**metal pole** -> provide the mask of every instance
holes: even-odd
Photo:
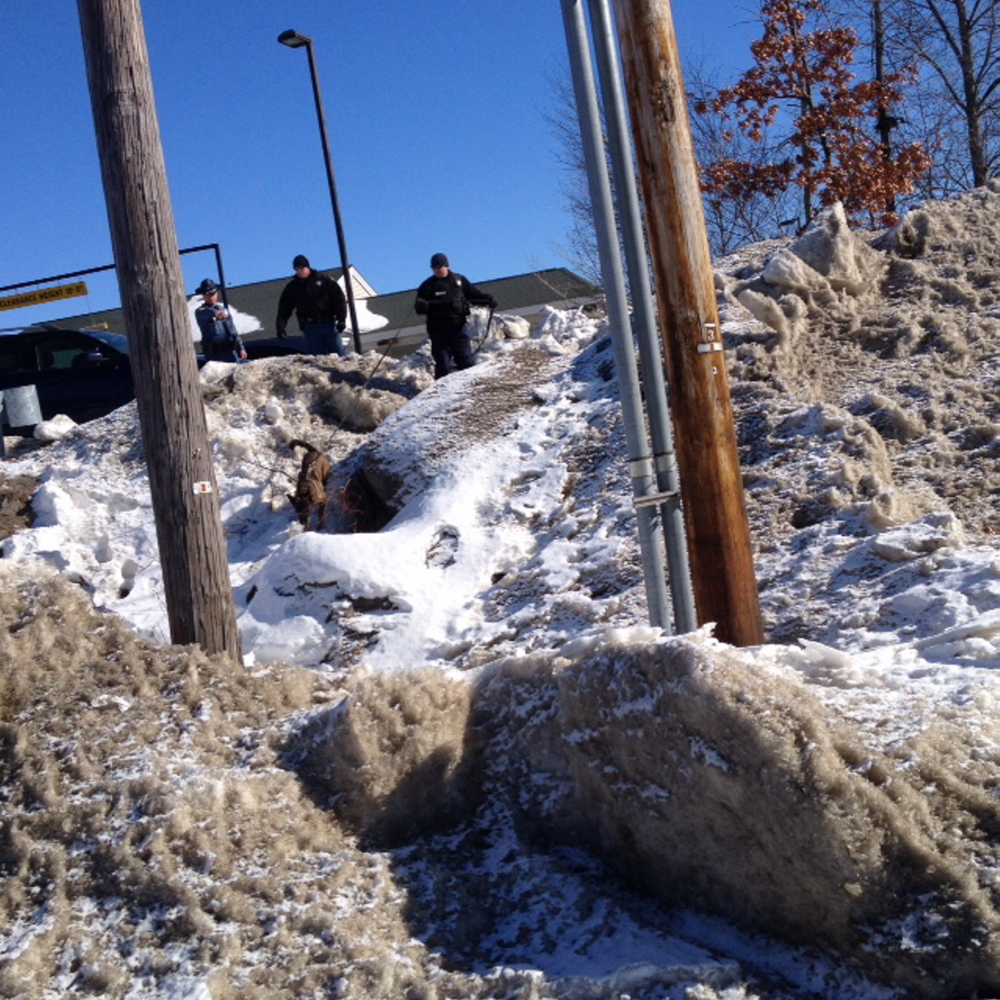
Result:
[[[0,286],[0,292],[36,284],[45,284],[53,281],[116,269],[116,263],[61,274],[38,278],[5,286]],[[221,257],[218,243],[214,243],[179,250],[179,255],[210,249],[214,249],[220,272],[220,282],[222,281],[221,272]]]
[[[737,646],[756,645],[764,639],[733,412],[697,168],[687,115],[687,105],[669,0],[615,0],[621,54],[640,183],[647,212],[646,225],[657,295],[671,406],[677,426],[677,452],[690,548],[691,574],[699,623],[716,622],[718,639]]]
[[[605,157],[586,26],[580,0],[561,0],[576,103],[601,262],[602,278],[608,303],[608,318],[613,343],[633,493],[636,500],[636,516],[650,621],[655,626],[669,628],[670,617],[663,558],[663,532],[652,506],[638,502],[656,492],[654,469],[645,426],[621,260],[619,252],[609,177]]]
[[[345,238],[333,168],[312,41],[310,39],[306,44],[316,108],[335,223],[338,244],[344,280],[355,351],[360,354],[362,349]]]
[[[629,134],[609,0],[589,0],[591,25],[601,90],[632,302],[632,321],[636,332],[658,489],[661,495],[660,511],[666,536],[666,547],[676,632],[692,632],[697,626],[677,463],[662,358]]]
[[[219,244],[215,243],[209,245],[214,251],[219,278],[219,282],[223,304],[227,312],[231,314],[227,296],[226,285],[223,269],[221,254]]]

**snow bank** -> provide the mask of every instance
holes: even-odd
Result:
[[[0,824],[0,994],[34,1000],[88,993],[139,1000],[268,1000],[287,993],[394,1000],[403,996],[592,1000],[697,986],[706,998],[741,981],[740,967],[652,926],[641,906],[620,891],[609,897],[600,872],[582,856],[561,859],[519,842],[508,823],[465,826],[465,846],[429,839],[441,816],[419,831],[429,852],[362,850],[334,816],[319,785],[300,779],[303,734],[293,720],[310,717],[310,706],[337,704],[343,693],[316,672],[287,667],[255,673],[192,648],[159,648],[139,639],[117,619],[96,613],[83,591],[51,572],[26,580],[22,565],[0,562],[0,659],[12,668],[0,672],[0,782],[5,798]],[[425,685],[396,683],[396,700],[386,703],[394,679],[385,673],[359,679],[354,690],[383,722],[361,728],[352,760],[365,769],[380,755],[397,775],[409,774],[412,799],[394,801],[396,812],[423,815],[436,787],[466,784],[430,747],[463,723],[469,684],[437,690],[428,671]],[[368,769],[374,817],[380,811],[378,787],[391,798],[395,779]],[[422,729],[428,718],[452,728]],[[438,690],[460,695],[451,703]]]
[[[785,350],[791,349],[798,333],[809,317],[818,314],[848,316],[858,313],[861,304],[875,291],[886,265],[882,257],[849,228],[842,206],[837,204],[817,215],[810,227],[799,240],[776,250],[759,273],[748,278],[735,278],[720,271],[716,271],[716,284],[730,301],[740,304],[758,320],[778,333],[778,344]]]
[[[760,296],[786,323],[780,336],[727,296],[720,307],[768,647],[735,652],[701,634],[669,640],[643,627],[643,597],[611,349],[594,318],[552,311],[528,340],[490,335],[471,370],[432,384],[426,348],[407,360],[286,358],[205,368],[202,386],[247,663],[241,668],[136,636],[164,637],[163,592],[134,404],[51,443],[20,442],[3,465],[0,632],[0,992],[41,1000],[89,990],[124,1000],[268,1000],[275,995],[550,1000],[877,999],[996,992],[998,700],[1000,561],[996,547],[1000,272],[993,258],[1000,194],[989,187],[915,212],[900,229],[864,249],[831,216],[815,237],[749,248],[724,266],[724,287]],[[288,440],[308,439],[333,461],[331,533],[302,534],[285,496],[299,466]],[[660,896],[660,907],[622,885],[623,876]]]
[[[803,687],[778,650],[744,654],[701,636],[658,640],[642,629],[584,636],[554,653],[531,655],[495,664],[473,678],[425,670],[365,677],[341,705],[297,736],[308,774],[351,826],[379,842],[404,843],[419,830],[454,822],[482,801],[503,800],[518,827],[546,840],[590,844],[627,878],[672,906],[685,905],[729,915],[751,928],[853,956],[861,969],[927,999],[1000,986],[1000,912],[979,879],[991,877],[977,856],[976,842],[991,836],[1000,820],[1000,806],[992,794],[996,753],[979,766],[954,767],[959,761],[982,760],[982,744],[1000,741],[999,720],[980,716],[983,704],[954,713],[941,730],[885,754]],[[989,734],[965,729],[972,719]]]

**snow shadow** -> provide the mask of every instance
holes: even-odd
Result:
[[[429,670],[373,674],[360,678],[345,701],[292,738],[310,789],[367,842],[429,865],[428,833],[449,830],[464,874],[440,864],[440,897],[432,914],[411,912],[414,933],[434,934],[462,955],[480,954],[500,933],[488,914],[510,913],[498,900],[510,887],[498,874],[521,857],[559,844],[592,850],[633,887],[666,905],[725,915],[753,933],[766,933],[846,961],[862,974],[931,1000],[1000,986],[999,920],[995,893],[980,884],[973,842],[993,842],[1000,831],[1000,806],[990,792],[991,766],[971,773],[954,750],[960,728],[938,743],[926,738],[891,757],[869,746],[809,693],[790,670],[759,655],[756,660],[700,634],[669,640],[638,630],[597,632],[551,652],[512,658],[468,675]],[[513,939],[506,960],[515,964],[524,936]]]

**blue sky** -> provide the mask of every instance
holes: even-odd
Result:
[[[546,114],[558,106],[553,81],[565,76],[567,61],[559,0],[460,0],[435,7],[413,0],[336,4],[323,0],[278,3],[273,0],[145,0],[143,14],[179,246],[220,243],[227,282],[234,285],[290,274],[291,257],[304,252],[321,269],[340,264],[305,50],[292,50],[276,43],[280,32],[291,27],[313,38],[350,261],[381,293],[413,288],[426,276],[429,254],[442,249],[473,282],[564,264],[559,253],[568,225],[561,192],[565,179]],[[0,286],[110,263],[112,257],[75,0],[0,0],[0,91],[4,96],[4,126],[0,140]],[[676,0],[673,9],[682,57],[732,75],[749,62],[748,42],[756,36],[746,7],[721,0]],[[13,326],[119,304],[114,272],[88,277],[88,298],[0,313],[0,326]],[[214,269],[214,258],[206,253],[183,256],[187,292]]]

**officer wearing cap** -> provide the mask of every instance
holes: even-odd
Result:
[[[429,263],[434,274],[418,287],[414,309],[416,313],[427,317],[426,325],[431,344],[431,351],[435,366],[435,378],[440,379],[452,371],[467,369],[474,364],[470,337],[466,331],[466,323],[471,310],[469,305],[482,305],[494,309],[497,303],[493,296],[480,290],[470,283],[466,277],[451,270],[447,255],[435,252]]]
[[[195,291],[202,296],[203,302],[195,311],[195,318],[201,334],[202,352],[208,360],[231,362],[246,359],[247,354],[233,321],[225,307],[218,302],[219,289],[211,279],[205,278]]]
[[[279,338],[287,337],[286,324],[294,310],[305,339],[308,353],[315,355],[327,355],[333,353],[343,356],[347,353],[342,337],[346,325],[347,305],[345,296],[338,283],[327,275],[311,268],[309,261],[304,255],[297,255],[292,262],[295,275],[284,288],[280,297],[276,322],[276,333]]]

